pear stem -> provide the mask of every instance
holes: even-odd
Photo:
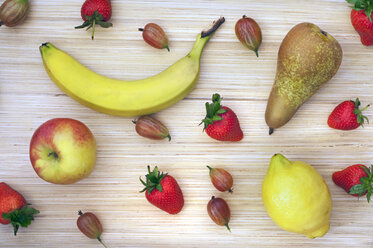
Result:
[[[269,135],[272,135],[274,131],[274,128],[269,128]]]
[[[206,167],[211,171],[213,169],[209,166]]]
[[[258,50],[254,50],[255,53],[257,57],[259,57]]]

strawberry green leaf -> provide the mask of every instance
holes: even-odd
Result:
[[[372,191],[368,191],[367,195],[366,195],[368,203],[370,202]]]
[[[218,121],[224,119],[221,117],[216,115],[214,116],[213,116],[212,120],[214,121]]]
[[[371,173],[369,169],[364,166],[359,166],[368,174],[366,175],[372,176],[373,174],[373,173]]]
[[[366,185],[360,184],[356,184],[358,185],[354,185],[353,188],[352,186],[349,192],[351,194],[358,194],[360,196],[364,194],[367,190],[365,186]]]
[[[373,186],[372,188],[373,180],[372,182],[373,176],[373,165],[368,169],[364,166],[360,166],[367,174],[369,176],[365,177],[361,177],[360,180],[361,184],[354,185],[350,190],[349,193],[352,194],[357,194],[360,196],[366,193],[368,194],[366,195],[368,203],[370,202],[370,199],[373,192]]]
[[[159,183],[156,187],[158,191],[162,192],[163,190],[161,183],[160,185]]]
[[[223,114],[227,112],[227,110],[225,109],[220,109],[215,113],[219,114]]]
[[[371,106],[369,105],[368,105],[362,109],[361,110],[359,109],[360,105],[360,102],[358,97],[355,101],[353,101],[355,105],[354,111],[352,112],[356,115],[357,121],[362,127],[364,124],[364,120],[367,120],[367,123],[369,123],[369,121],[367,117],[363,115],[362,111],[363,111],[369,107]]]
[[[353,5],[354,6],[349,6],[353,9],[357,11],[365,10],[364,11],[364,12],[369,19],[371,23],[372,22],[372,18],[371,17],[373,9],[373,0],[345,0],[349,3]]]
[[[145,183],[140,177],[141,184],[142,183],[145,187],[141,192],[147,191],[148,196],[154,189],[156,189],[162,192],[163,188],[162,187],[161,182],[167,174],[161,173],[158,169],[158,167],[155,167],[153,171],[150,170],[150,166],[148,166],[148,174],[144,176],[147,178]]]
[[[15,237],[19,229],[19,227],[25,227],[29,226],[34,219],[34,215],[36,215],[40,213],[39,211],[33,208],[29,207],[30,204],[26,204],[25,206],[20,209],[15,210],[9,213],[3,213],[1,218],[10,220],[14,230]]]
[[[204,119],[202,120],[201,124],[204,123],[204,129],[205,129],[210,125],[217,121],[220,121],[224,119],[219,115],[226,113],[228,111],[225,109],[223,109],[220,103],[221,102],[221,98],[219,94],[214,94],[212,97],[212,103],[208,103],[208,102],[205,103],[206,111],[206,115]]]

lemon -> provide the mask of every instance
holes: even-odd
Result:
[[[327,185],[319,173],[311,166],[304,162],[296,161],[292,162],[279,153],[273,156],[262,186],[262,198],[266,209],[269,215],[276,224],[286,231],[303,234],[310,238],[321,237],[325,235],[328,231],[330,226],[329,222],[332,206],[331,196]]]

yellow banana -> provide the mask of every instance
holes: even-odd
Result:
[[[125,81],[108,78],[94,72],[85,67],[72,57],[49,43],[45,43],[39,47],[45,68],[50,77],[61,90],[80,103],[97,111],[112,115],[123,116],[136,116],[154,113],[169,107],[182,99],[189,94],[194,87],[199,77],[200,57],[204,46],[211,36],[214,31],[224,22],[224,18],[220,18],[209,31],[203,32],[198,36],[190,53],[162,72],[152,77],[140,80],[132,81]]]

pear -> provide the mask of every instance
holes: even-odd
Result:
[[[343,53],[340,45],[335,38],[312,23],[300,23],[291,29],[284,39],[279,49],[276,76],[268,101],[265,117],[267,125],[270,127],[270,134],[273,132],[274,128],[278,128],[286,124],[294,115],[297,111],[322,85],[326,83],[335,75],[339,68],[342,61]]]

